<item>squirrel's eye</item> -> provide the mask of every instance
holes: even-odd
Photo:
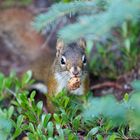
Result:
[[[66,59],[63,55],[61,59],[61,64],[64,65],[66,64]]]
[[[83,64],[86,64],[87,62],[86,56],[84,54],[82,57]]]

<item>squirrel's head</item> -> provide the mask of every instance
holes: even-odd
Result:
[[[61,40],[58,40],[57,43],[56,47],[57,51],[56,56],[56,71],[60,73],[63,72],[67,73],[68,74],[70,78],[75,77],[80,77],[86,72],[87,60],[85,52],[86,44],[86,42],[82,39],[81,39],[74,43],[66,44]]]

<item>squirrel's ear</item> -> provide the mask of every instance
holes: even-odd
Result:
[[[86,43],[85,39],[81,38],[78,40],[78,44],[81,48],[85,49],[86,47]]]
[[[64,41],[62,39],[58,39],[56,44],[56,48],[57,52],[56,55],[57,57],[61,54],[64,47]]]

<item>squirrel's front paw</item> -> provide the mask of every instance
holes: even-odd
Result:
[[[67,87],[69,91],[74,90],[75,90],[80,87],[81,83],[80,78],[78,77],[72,77],[68,82]]]

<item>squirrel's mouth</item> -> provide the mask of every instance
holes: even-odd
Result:
[[[69,77],[73,78],[80,78],[82,76],[78,75],[73,75]]]
[[[77,74],[70,73],[70,78],[81,78],[82,74],[79,73]]]

